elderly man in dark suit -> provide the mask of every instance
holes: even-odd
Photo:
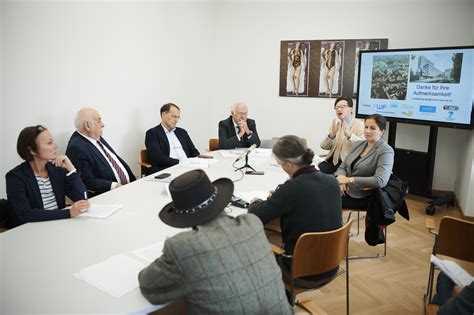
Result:
[[[292,314],[286,297],[280,271],[264,232],[262,222],[252,214],[245,214],[234,218],[226,215],[223,210],[231,200],[234,186],[229,178],[221,178],[211,183],[205,172],[201,170],[194,170],[179,176],[171,182],[169,188],[172,198],[172,202],[164,206],[159,215],[160,219],[165,223],[175,228],[186,228],[188,230],[166,239],[161,256],[140,272],[138,277],[141,291],[147,300],[154,304],[161,304],[178,299],[185,299],[190,314]]]
[[[151,170],[147,171],[147,175],[172,166],[178,164],[180,160],[198,156],[200,153],[195,147],[187,132],[183,129],[176,126],[180,118],[180,108],[176,105],[172,103],[167,103],[161,107],[160,111],[161,117],[161,123],[155,127],[150,129],[146,132],[145,143],[148,152],[149,162],[152,166]]]
[[[255,121],[247,118],[248,112],[246,104],[242,103],[235,103],[231,109],[231,116],[228,118],[219,122],[218,130],[219,138],[219,149],[224,149],[245,148],[255,144],[260,147],[260,140],[257,131]]]
[[[91,194],[96,195],[121,186],[135,180],[135,177],[131,170],[124,160],[119,157],[112,148],[102,137],[104,124],[99,114],[95,109],[89,108],[83,108],[76,114],[75,121],[76,130],[71,137],[68,143],[66,153],[76,167],[80,172],[82,180]]]

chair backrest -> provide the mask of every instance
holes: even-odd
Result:
[[[474,240],[474,222],[470,222],[465,220],[447,216],[442,218],[439,228],[438,234],[436,237],[435,244],[433,248],[433,254],[438,255],[444,255],[465,261],[474,262],[474,246],[469,242]]]
[[[278,140],[280,137],[272,137],[272,141],[274,145]],[[307,139],[305,138],[301,138],[306,146],[307,146]],[[273,148],[273,145],[272,146]]]
[[[323,273],[331,270],[337,267],[344,259],[348,254],[349,231],[352,223],[352,218],[345,225],[338,229],[325,232],[318,232],[304,233],[299,237],[294,250],[292,265],[292,277],[295,278]]]
[[[219,144],[219,139],[214,138],[210,138],[209,141],[209,151],[213,151],[218,150]]]
[[[0,199],[0,232],[2,232],[8,229],[10,222],[9,224],[10,212],[11,210],[9,201],[6,199]]]
[[[148,154],[147,149],[141,149],[140,152],[140,162],[145,163],[149,163],[148,156]]]

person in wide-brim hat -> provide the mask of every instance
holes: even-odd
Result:
[[[206,173],[202,170],[192,170],[177,177],[170,183],[169,188],[172,199],[172,201],[163,207],[159,214],[160,219],[165,223],[173,227],[181,228],[192,227],[203,224],[213,219],[219,215],[230,202],[234,188],[233,182],[227,178],[221,178],[211,182]]]

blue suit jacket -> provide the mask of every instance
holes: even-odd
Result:
[[[250,147],[252,144],[256,144],[258,148],[261,142],[258,135],[255,121],[252,119],[247,119],[247,123],[248,127],[252,132],[250,139],[246,134],[239,140],[236,134],[235,129],[233,122],[232,115],[230,117],[224,120],[220,121],[218,126],[219,144],[219,149],[229,149]]]
[[[179,163],[179,159],[170,158],[170,145],[168,139],[162,126],[160,124],[155,127],[150,129],[146,132],[145,143],[148,152],[149,162],[152,166],[152,169],[146,173],[150,174],[166,168],[170,167]],[[200,153],[195,147],[186,130],[176,127],[175,134],[180,142],[187,157],[197,157]]]
[[[74,165],[80,171],[82,179],[88,190],[95,191],[96,195],[110,190],[112,182],[117,182],[115,175],[109,163],[97,147],[84,137],[77,132],[74,132],[68,143],[66,154]],[[126,162],[118,156],[108,143],[102,138],[100,140],[110,151],[114,153],[125,168],[131,181],[135,181],[135,177]]]
[[[76,201],[84,199],[84,193],[86,189],[80,178],[79,173],[74,173],[69,176],[66,176],[67,171],[63,168],[56,167],[50,163],[46,164],[50,180],[58,207],[58,210],[44,210],[43,202],[37,181],[29,162],[24,162],[17,166],[6,174],[6,179],[7,197],[11,205],[10,224],[13,227],[29,222],[43,221],[67,218],[71,218],[69,210],[61,210],[65,205],[65,196],[67,195],[71,200]]]

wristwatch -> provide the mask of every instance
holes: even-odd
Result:
[[[352,177],[350,178],[349,179],[349,184],[353,185],[354,183],[354,178]]]

